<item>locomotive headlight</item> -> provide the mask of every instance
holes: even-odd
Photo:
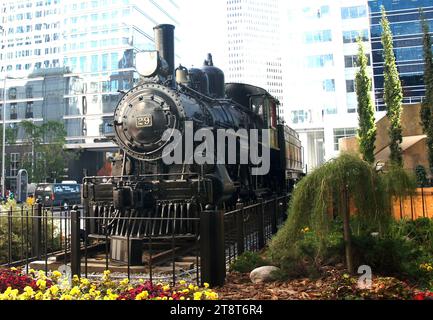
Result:
[[[135,66],[137,71],[141,76],[146,77],[152,77],[158,74],[166,77],[169,73],[169,67],[167,63],[160,55],[158,51],[144,51],[136,53],[135,58]]]
[[[145,160],[155,160],[160,158],[163,149],[170,140],[162,139],[165,132],[170,132],[178,128],[182,108],[175,91],[160,85],[152,83],[148,83],[137,87],[128,92],[119,103],[115,111],[115,115],[114,122],[116,139],[120,146],[124,148],[127,153],[135,158]]]

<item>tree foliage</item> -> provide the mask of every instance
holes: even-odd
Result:
[[[433,121],[432,117],[433,113],[433,62],[432,43],[428,24],[424,17],[424,16],[421,10],[421,17],[423,33],[423,42],[424,64],[424,81],[426,89],[425,97],[421,106],[421,110],[420,114],[421,122],[424,132],[427,136],[428,159],[431,173],[433,173]]]
[[[393,49],[393,38],[390,26],[384,7],[382,5],[382,14],[381,23],[383,31],[382,34],[382,39],[384,63],[384,99],[387,109],[387,116],[390,122],[389,134],[390,140],[390,151],[391,149],[390,159],[392,163],[399,166],[403,166],[402,150],[400,146],[403,140],[401,123],[402,105],[403,96],[401,82],[397,68],[395,55]]]
[[[357,234],[360,235],[375,232],[385,233],[388,229],[391,216],[391,197],[409,194],[416,189],[416,180],[414,176],[407,173],[400,166],[392,167],[385,173],[378,173],[375,168],[355,155],[349,154],[344,154],[339,157],[328,162],[315,170],[299,182],[294,191],[290,205],[288,218],[285,224],[279,231],[272,241],[269,248],[269,255],[272,261],[283,266],[299,259],[299,247],[305,237],[304,231],[307,227],[320,244],[314,254],[319,258],[329,245],[326,241],[335,224],[336,219],[343,217],[346,206],[342,205],[343,193],[347,190],[351,203],[351,213],[357,220]]]
[[[40,125],[36,125],[32,122],[28,121],[22,121],[20,125],[24,130],[24,142],[32,148],[32,156],[23,159],[22,167],[28,171],[29,177],[29,181],[38,182],[44,181],[48,178],[53,179],[59,179],[63,176],[65,168],[70,160],[74,159],[76,155],[73,153],[64,149],[66,141],[66,132],[63,123],[55,121],[49,121]]]
[[[360,68],[356,75],[356,90],[358,105],[358,114],[359,124],[358,135],[360,150],[364,160],[370,163],[373,163],[375,159],[374,153],[376,136],[376,129],[374,113],[375,111],[371,96],[372,82],[367,70],[368,60],[365,54],[363,45],[360,39],[358,39],[359,50],[358,55],[358,63]]]

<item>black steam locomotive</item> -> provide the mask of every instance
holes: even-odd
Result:
[[[192,233],[195,226],[186,219],[198,216],[205,207],[228,208],[240,198],[245,202],[277,195],[287,194],[303,173],[303,157],[301,144],[295,131],[282,124],[278,116],[278,100],[261,88],[245,84],[233,83],[225,84],[223,72],[213,65],[212,57],[209,55],[202,68],[187,69],[181,66],[175,70],[174,63],[174,27],[170,25],[160,25],[154,28],[157,51],[137,53],[136,66],[138,72],[142,75],[141,82],[123,96],[115,111],[113,123],[116,143],[120,146],[120,153],[113,161],[111,177],[85,177],[83,183],[83,201],[90,217],[86,232],[96,235],[109,235],[111,243],[111,257],[116,260],[125,260],[126,238],[142,240],[148,238],[181,237]],[[257,130],[261,152],[269,151],[269,171],[264,175],[253,175],[253,170],[259,166],[250,160],[241,162],[242,152],[248,152],[248,148],[235,137],[236,155],[223,144],[225,150],[206,148],[219,161],[199,164],[188,156],[188,151],[200,152],[200,141],[194,141],[194,134],[201,129],[208,130],[216,139],[218,129],[235,135],[240,130]],[[169,145],[174,143],[177,136],[176,146],[181,145],[180,162],[169,165],[164,161]],[[159,218],[154,220],[138,219],[140,217]],[[264,138],[263,129],[269,133]],[[230,157],[235,163],[228,161]]]

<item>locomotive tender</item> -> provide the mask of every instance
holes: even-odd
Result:
[[[142,77],[140,83],[124,95],[115,110],[113,123],[116,143],[120,146],[120,153],[113,161],[113,171],[111,177],[85,177],[83,181],[83,200],[89,218],[86,228],[89,235],[110,237],[111,259],[125,262],[127,247],[132,257],[127,258],[133,264],[141,264],[141,243],[150,237],[159,239],[170,238],[174,235],[179,239],[194,233],[194,224],[187,219],[198,217],[201,211],[210,207],[222,209],[234,205],[239,198],[245,202],[277,195],[290,193],[294,183],[303,175],[303,154],[299,138],[296,132],[283,124],[278,116],[278,101],[265,90],[251,85],[235,83],[225,84],[223,72],[214,66],[210,54],[203,67],[187,69],[181,66],[175,70],[174,63],[174,25],[159,25],[154,28],[155,34],[156,51],[137,53],[136,68]],[[187,133],[187,123],[192,123],[194,132],[201,129],[207,129],[215,135],[218,129],[232,129],[236,132],[241,129],[268,129],[267,141],[261,140],[262,153],[268,147],[270,168],[266,175],[252,175],[252,169],[258,165],[250,161],[227,164],[213,163],[198,164],[184,158],[183,163],[168,165],[163,161],[165,148],[173,141],[176,131],[181,133],[181,143],[198,146]],[[236,159],[240,159],[241,145],[237,139]],[[232,150],[225,150],[225,157],[233,156]]]

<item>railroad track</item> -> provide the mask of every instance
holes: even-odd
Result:
[[[176,242],[175,246],[168,242],[160,241],[156,241],[150,244],[145,242],[141,265],[128,265],[124,263],[110,260],[109,253],[104,242],[97,243],[81,247],[80,251],[81,255],[81,274],[93,273],[98,274],[107,269],[115,273],[128,274],[126,273],[137,274],[170,275],[187,272],[192,272],[197,269],[200,262],[198,251],[194,243],[189,242],[185,243]],[[45,260],[34,261],[30,263],[30,268],[37,270],[59,270],[62,266],[66,266],[70,265],[70,250],[59,252],[52,255]]]

